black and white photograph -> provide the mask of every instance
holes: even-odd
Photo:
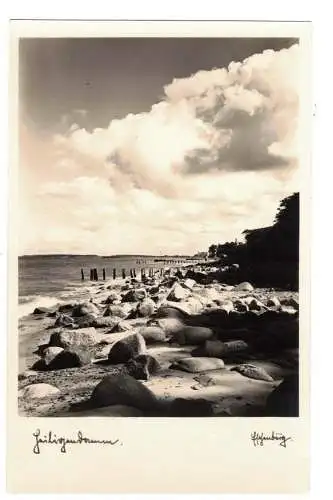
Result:
[[[177,36],[21,37],[18,42],[18,301],[18,413],[20,417],[225,417],[299,417],[299,361],[302,332],[300,328],[300,210],[303,169],[300,160],[300,42],[299,37],[263,36],[222,36],[218,37]]]

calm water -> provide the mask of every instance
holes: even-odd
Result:
[[[28,314],[38,305],[46,307],[51,306],[60,301],[83,296],[91,290],[90,273],[90,268],[97,268],[100,280],[102,283],[102,268],[106,269],[106,279],[112,279],[112,272],[115,267],[117,277],[121,277],[121,270],[125,268],[128,277],[130,269],[135,269],[139,277],[141,268],[162,267],[163,263],[154,261],[154,257],[113,257],[105,258],[98,256],[74,256],[58,255],[56,256],[25,256],[19,258],[19,300],[20,316]],[[81,281],[81,267],[84,271],[85,281]]]

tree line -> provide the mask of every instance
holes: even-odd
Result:
[[[244,272],[248,274],[249,278],[257,281],[258,286],[288,286],[292,288],[298,288],[299,246],[299,193],[294,193],[280,202],[274,222],[271,226],[257,229],[243,231],[245,242],[241,243],[236,241],[216,244],[211,245],[208,250],[208,256],[219,260],[224,264],[238,263]]]

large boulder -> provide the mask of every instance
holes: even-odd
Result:
[[[47,313],[50,312],[48,308],[42,307],[36,307],[33,312],[34,315],[42,315]]]
[[[139,332],[143,337],[145,339],[146,343],[162,342],[166,341],[166,335],[164,330],[160,327],[156,325],[151,325],[153,326],[145,326],[141,328],[140,328]]]
[[[254,287],[248,282],[242,282],[234,287],[234,290],[237,291],[250,292],[254,290]]]
[[[142,335],[136,333],[127,336],[113,344],[110,350],[108,357],[108,361],[114,364],[125,363],[131,359],[137,356],[146,352],[146,346],[145,341]]]
[[[88,315],[98,316],[99,314],[99,310],[96,305],[91,302],[85,302],[75,306],[72,311],[72,316],[75,317],[80,317]]]
[[[32,384],[27,386],[21,391],[20,392],[20,396],[21,396],[28,399],[37,399],[55,395],[61,392],[60,391],[57,387],[56,387],[49,384],[42,383],[38,383],[36,384]]]
[[[121,321],[121,318],[116,316],[103,316],[105,317],[100,317],[95,319],[93,322],[93,326],[96,328],[108,328],[112,329],[116,327]]]
[[[213,337],[214,333],[210,328],[197,326],[185,326],[185,325],[173,334],[173,339],[181,345],[196,345],[203,344],[207,340]]]
[[[42,357],[42,359],[38,359],[31,367],[31,370],[34,371],[44,371],[48,370],[48,366],[47,366],[45,361]]]
[[[155,395],[139,381],[127,374],[117,374],[104,377],[100,383],[95,388],[91,396],[89,403],[89,407],[101,407],[113,405],[124,405],[137,408],[145,412],[155,411],[159,405]]]
[[[268,374],[266,370],[261,367],[255,366],[257,365],[247,364],[242,364],[244,365],[239,365],[231,369],[231,370],[239,372],[242,375],[246,377],[258,380],[261,380],[269,382],[274,382],[274,379]]]
[[[188,358],[184,358],[176,361],[172,364],[170,368],[184,371],[192,373],[197,373],[205,371],[216,370],[224,368],[224,364],[223,360],[217,358],[203,357],[190,357]]]
[[[180,320],[176,318],[170,317],[166,317],[168,318],[161,318],[157,319],[157,323],[160,328],[164,331],[167,336],[176,334],[176,333],[181,331],[184,327],[184,323]]]
[[[152,315],[155,311],[156,305],[154,301],[150,298],[147,298],[138,304],[137,311],[139,316],[142,317],[147,317]]]
[[[64,304],[61,304],[58,308],[58,312],[61,313],[71,313],[76,306],[77,308],[78,304],[76,303],[68,303]]]
[[[170,291],[170,292],[167,297],[167,300],[172,301],[178,302],[182,301],[188,297],[189,293],[189,291],[182,287],[179,283],[175,283]]]
[[[153,356],[144,354],[136,357],[130,360],[126,363],[126,367],[129,374],[135,378],[141,380],[149,380],[150,376],[155,374],[160,371],[161,367],[157,360]]]
[[[183,285],[184,287],[190,289],[191,291],[196,284],[195,280],[191,279],[192,278],[188,278],[184,281]]]
[[[135,289],[132,289],[127,292],[122,298],[122,302],[137,302],[142,300],[146,298],[147,294],[145,288],[139,288]]]
[[[188,278],[192,279],[197,283],[205,285],[210,283],[212,281],[208,275],[207,274],[207,273],[197,271],[189,270],[186,274],[186,278]]]
[[[75,320],[71,317],[66,314],[61,313],[57,318],[54,325],[56,327],[71,327],[75,325]]]
[[[47,347],[43,352],[43,358],[45,362],[46,365],[48,366],[54,358],[60,354],[64,349],[61,347],[53,346],[49,346],[51,347]]]
[[[201,302],[199,298],[193,297],[189,297],[184,301],[178,302],[177,304],[177,308],[181,311],[188,315],[190,315],[197,314],[203,310],[203,302]]]
[[[92,346],[98,343],[100,339],[100,335],[96,331],[94,327],[88,328],[83,328],[75,330],[70,330],[58,331],[53,333],[50,338],[49,345],[54,346],[63,347],[63,348],[75,346]]]
[[[105,310],[103,314],[103,317],[115,316],[123,319],[127,317],[129,313],[129,312],[128,308],[124,307],[122,306],[124,305],[109,305]]]
[[[225,342],[218,340],[207,340],[202,348],[200,348],[192,352],[192,356],[196,356],[197,354],[195,351],[198,351],[198,355],[211,357],[222,358],[228,357],[230,355],[241,353],[249,350],[249,346],[245,341],[241,340],[237,340]]]
[[[52,359],[48,365],[48,370],[55,370],[71,368],[80,367],[92,363],[92,355],[91,351],[83,349],[72,348],[72,349],[63,350],[56,356]]]
[[[188,313],[183,310],[178,308],[178,303],[176,308],[176,306],[166,305],[161,305],[158,309],[155,315],[156,318],[175,318],[181,321],[188,317]]]

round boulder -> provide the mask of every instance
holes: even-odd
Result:
[[[191,279],[192,278],[188,278],[184,281],[183,286],[191,290],[193,289],[193,288],[196,284],[195,280]]]
[[[159,406],[155,395],[139,381],[127,374],[115,374],[104,377],[100,383],[95,388],[89,402],[91,407],[101,407],[113,405],[123,405],[133,407],[143,411],[154,411]]]
[[[98,316],[99,312],[98,308],[93,303],[89,302],[84,302],[84,303],[76,305],[73,309],[72,314],[73,317],[80,317],[88,315]]]
[[[200,352],[204,352],[204,356],[220,358],[220,357],[224,357],[228,355],[242,352],[246,352],[249,348],[248,344],[242,340],[236,340],[227,342],[223,342],[218,340],[207,340],[204,345]],[[193,352],[192,355],[196,355]]]
[[[213,337],[214,333],[210,328],[197,326],[183,326],[180,330],[176,331],[173,335],[175,341],[182,345],[192,345],[190,344],[196,345],[203,344],[207,340]]]
[[[153,356],[144,354],[136,357],[128,361],[126,365],[129,374],[135,378],[141,380],[149,380],[150,376],[160,371],[161,367],[157,360]]]
[[[140,288],[136,289],[132,289],[127,292],[122,298],[122,302],[137,302],[146,298],[147,294],[146,290],[143,288]]]
[[[39,384],[32,384],[25,387],[20,393],[21,396],[28,399],[36,399],[43,398],[48,396],[52,396],[56,394],[60,393],[60,390],[56,387],[49,384],[41,383],[37,383]]]
[[[164,331],[166,335],[175,334],[180,331],[184,328],[184,324],[183,322],[176,318],[168,317],[170,318],[162,318],[157,320],[157,323],[160,328]]]
[[[110,350],[108,357],[108,361],[114,364],[125,363],[131,359],[141,354],[145,353],[146,349],[145,341],[142,335],[136,333],[127,336],[113,344]]]
[[[248,282],[243,282],[234,287],[234,290],[237,291],[250,292],[254,290],[254,287]]]
[[[262,368],[255,365],[247,364],[242,364],[244,365],[239,365],[231,369],[232,371],[236,371],[238,372],[242,375],[246,377],[258,380],[261,380],[269,382],[273,382],[274,380],[267,372],[267,371]]]
[[[205,357],[190,357],[188,358],[184,358],[176,361],[172,364],[170,368],[184,371],[192,373],[197,373],[205,371],[216,370],[224,368],[224,364],[223,360],[217,358]]]
[[[96,328],[109,328],[111,329],[117,326],[121,320],[121,318],[116,316],[103,316],[105,317],[100,317],[95,319],[92,325]]]
[[[82,328],[75,330],[67,330],[55,332],[51,335],[49,345],[52,346],[56,346],[65,348],[75,346],[92,346],[98,343],[100,339],[100,336],[93,327],[88,328]]]
[[[141,334],[145,340],[148,345],[148,343],[161,342],[165,342],[166,340],[166,335],[164,330],[160,327],[156,325],[157,326],[147,326],[143,327],[139,330],[139,334]]]
[[[181,321],[183,321],[189,315],[177,307],[166,305],[161,305],[157,311],[155,315],[156,318],[175,318]]]
[[[123,319],[127,317],[129,312],[128,310],[120,305],[109,305],[105,310],[103,314],[103,317],[115,316]]]
[[[74,368],[83,366],[91,363],[92,359],[92,354],[88,350],[80,349],[75,349],[67,350],[67,349],[61,351],[58,355],[53,358],[48,365],[48,370],[57,370],[69,368]]]
[[[187,298],[189,292],[178,283],[175,283],[167,297],[167,300],[179,302]]]
[[[152,315],[155,311],[156,305],[154,301],[150,298],[147,298],[138,304],[137,311],[139,316],[142,317],[147,317]]]
[[[44,307],[36,307],[33,312],[34,315],[38,315],[45,314],[49,312],[49,309]]]

